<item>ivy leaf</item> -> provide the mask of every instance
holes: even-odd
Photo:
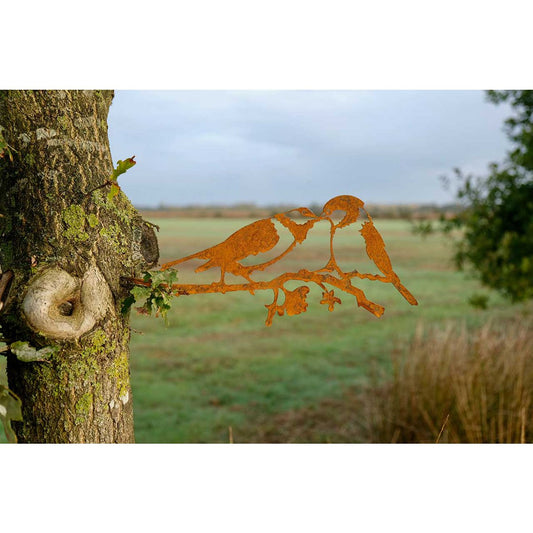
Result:
[[[164,319],[168,326],[167,314],[171,307],[171,302],[174,295],[172,291],[172,285],[177,279],[177,271],[153,271],[151,272],[145,272],[143,276],[143,281],[150,284],[149,286],[136,285],[131,290],[130,294],[124,301],[122,307],[122,312],[126,314],[135,302],[142,303],[142,307],[136,307],[137,312],[142,314],[151,315],[153,311],[157,318],[160,314]]]
[[[121,311],[122,314],[125,315],[129,312],[131,307],[135,302],[136,301],[134,296],[130,293],[124,300],[122,304]]]
[[[175,281],[176,283],[177,279],[178,272],[174,270],[170,270],[168,274],[167,275],[167,282],[169,285],[170,287]]]
[[[0,385],[0,419],[2,422],[6,436],[9,442],[13,443],[17,442],[16,436],[11,426],[11,420],[22,421],[21,403],[20,399],[11,391],[2,385]]]
[[[136,286],[134,287],[133,287],[131,291],[131,295],[134,297],[135,301],[139,302],[149,297],[151,293],[151,287]]]
[[[131,290],[129,295],[125,298],[122,304],[121,311],[124,316],[130,311],[131,307],[135,302],[139,302],[145,300],[149,296],[151,291],[149,287],[135,286]]]

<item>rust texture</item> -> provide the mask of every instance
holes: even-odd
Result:
[[[260,290],[273,290],[274,301],[266,307],[268,311],[266,325],[270,326],[275,315],[296,315],[306,311],[308,305],[306,299],[310,289],[306,284],[291,291],[284,286],[288,281],[300,281],[304,283],[315,283],[323,290],[321,304],[327,305],[330,311],[342,301],[334,294],[334,289],[328,290],[328,285],[354,296],[358,305],[378,317],[382,316],[384,307],[367,299],[363,291],[353,284],[354,280],[365,279],[391,283],[411,305],[417,305],[417,300],[401,283],[393,268],[383,240],[361,200],[353,196],[343,195],[329,200],[324,206],[321,214],[317,215],[307,208],[299,208],[251,223],[235,232],[223,242],[200,252],[163,264],[161,270],[166,270],[181,263],[194,259],[205,260],[203,264],[196,268],[196,273],[212,268],[220,268],[221,276],[219,281],[211,284],[172,284],[172,290],[176,296],[209,293],[223,293],[237,291],[248,291],[252,294]],[[330,222],[330,257],[325,266],[317,270],[300,269],[296,272],[288,272],[269,280],[254,280],[252,276],[279,261],[293,251],[295,247],[306,239],[308,233],[316,223],[325,220]],[[355,223],[360,219],[361,211],[367,216],[359,231],[365,241],[367,254],[382,274],[361,273],[356,270],[345,272],[338,266],[334,251],[334,240],[337,230]],[[278,221],[292,234],[293,240],[283,252],[268,261],[253,265],[242,265],[241,260],[272,250],[280,240],[274,221]],[[246,283],[229,284],[225,281],[226,272],[244,278]],[[296,211],[306,220],[302,223],[297,223],[289,215]],[[343,213],[342,219],[335,221],[331,215],[339,211]],[[281,292],[284,296],[283,304],[277,303]],[[134,280],[144,285],[140,280]]]

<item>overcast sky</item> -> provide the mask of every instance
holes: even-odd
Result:
[[[368,203],[445,203],[453,200],[452,194],[442,188],[439,175],[452,176],[453,167],[485,174],[488,162],[502,160],[509,145],[503,130],[503,121],[509,114],[509,107],[487,103],[483,91],[117,91],[109,116],[111,150],[114,162],[135,154],[137,165],[120,178],[120,184],[136,206],[253,203],[260,205],[283,203],[301,206],[316,202],[320,204],[339,194],[353,194]]]

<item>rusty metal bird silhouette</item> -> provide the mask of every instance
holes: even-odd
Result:
[[[200,252],[163,264],[161,270],[165,270],[178,264],[194,259],[206,259],[206,263],[196,268],[195,272],[201,272],[214,267],[220,267],[221,271],[220,283],[223,284],[226,272],[243,277],[252,283],[251,272],[263,270],[276,262],[289,253],[299,243],[304,241],[308,231],[318,219],[311,220],[303,224],[296,223],[284,213],[280,213],[268,218],[259,220],[241,228],[221,243]],[[251,256],[270,251],[278,244],[280,238],[276,227],[272,219],[276,219],[292,233],[294,240],[284,252],[271,260],[256,265],[244,266],[239,261]]]
[[[335,229],[345,227],[357,221],[359,216],[359,211],[364,205],[363,201],[356,197],[348,195],[342,195],[333,198],[326,203],[323,208],[322,216],[331,216],[336,211],[344,211],[345,215],[340,222],[334,225]]]
[[[365,240],[366,246],[366,251],[369,258],[375,263],[378,268],[384,275],[383,277],[369,274],[362,274],[357,277],[374,280],[378,280],[392,283],[393,285],[411,305],[419,304],[412,294],[402,285],[398,276],[393,270],[391,261],[389,256],[385,249],[385,244],[381,236],[374,225],[371,217],[367,214],[369,220],[365,222],[359,231]]]
[[[364,202],[357,197],[346,195],[342,195],[329,200],[324,206],[322,215],[329,216],[336,211],[344,211],[344,216],[336,225],[331,220],[330,243],[330,258],[324,270],[342,272],[335,260],[333,245],[333,241],[336,230],[347,226],[357,221],[362,210],[368,219],[359,231],[365,240],[367,255],[384,275],[360,274],[357,270],[350,272],[355,274],[361,279],[369,279],[392,283],[395,287],[411,305],[418,305],[417,299],[402,285],[398,276],[393,270],[390,258],[385,249],[385,244],[381,236],[375,227],[372,218],[364,206]]]
[[[220,281],[209,284],[173,284],[169,287],[176,296],[220,292],[249,291],[252,295],[258,290],[273,290],[274,301],[266,307],[268,311],[266,324],[270,326],[275,315],[295,315],[306,312],[308,305],[306,300],[310,290],[306,284],[315,284],[323,290],[321,304],[326,304],[331,312],[341,302],[332,289],[328,291],[328,285],[355,297],[357,304],[377,317],[382,317],[384,307],[368,299],[362,290],[353,284],[354,279],[366,279],[391,283],[411,305],[418,305],[417,299],[404,287],[394,270],[383,240],[364,206],[364,202],[355,196],[341,195],[328,200],[319,216],[308,208],[302,207],[259,220],[241,228],[219,244],[188,256],[165,263],[161,266],[162,271],[193,259],[206,260],[203,264],[196,268],[196,273],[217,267],[221,269]],[[303,242],[314,225],[322,220],[330,223],[330,257],[325,267],[317,270],[300,269],[296,272],[286,272],[270,280],[255,281],[250,277],[253,273],[263,271],[292,252],[295,247]],[[368,257],[374,262],[381,274],[362,273],[357,270],[345,272],[337,264],[334,254],[334,240],[337,230],[357,223],[362,211],[367,219],[359,231],[364,240]],[[293,238],[289,246],[281,253],[269,260],[255,265],[242,265],[241,260],[273,250],[280,240],[275,221],[288,229]],[[229,284],[224,281],[226,272],[244,278],[247,282]],[[285,284],[291,281],[298,281],[305,284],[293,290],[288,290]],[[146,287],[151,282],[130,278],[130,282]],[[296,222],[292,217],[295,212],[304,218],[305,222]],[[334,212],[345,213],[338,222],[333,219]],[[282,304],[277,300],[281,292],[285,296]]]

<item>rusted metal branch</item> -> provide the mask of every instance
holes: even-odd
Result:
[[[303,313],[307,308],[306,297],[310,289],[305,285],[292,291],[287,290],[284,285],[291,280],[317,284],[323,291],[322,304],[327,304],[330,311],[334,310],[334,305],[342,301],[334,295],[334,290],[328,291],[326,285],[332,286],[355,297],[358,305],[378,317],[382,316],[384,307],[367,299],[363,291],[351,283],[354,278],[391,283],[411,305],[417,305],[416,299],[402,284],[394,271],[383,240],[361,200],[353,196],[344,195],[333,198],[325,204],[321,214],[317,215],[307,208],[299,208],[254,222],[238,230],[224,241],[208,249],[162,264],[161,271],[194,259],[205,260],[204,264],[196,268],[196,273],[217,267],[222,271],[220,281],[209,284],[173,284],[171,289],[176,296],[186,295],[246,291],[255,295],[255,291],[272,290],[274,294],[274,303],[267,305],[268,313],[266,324],[270,326],[274,315],[293,315]],[[325,220],[330,222],[330,257],[325,267],[314,271],[303,269],[282,274],[271,280],[256,281],[251,278],[252,274],[273,265],[292,252],[297,245],[303,242],[316,223]],[[361,273],[356,270],[344,272],[336,262],[334,251],[334,239],[337,229],[356,223],[362,210],[367,219],[359,230],[365,242],[367,254],[382,274]],[[293,241],[284,251],[272,259],[255,265],[244,266],[240,261],[251,256],[269,252],[279,243],[279,235],[274,221],[281,223],[292,235]],[[225,282],[226,272],[243,278],[248,282],[231,284]],[[299,224],[287,215],[295,210],[308,220]],[[149,287],[152,283],[143,280],[129,279],[132,284]],[[344,212],[344,216],[336,223],[331,216],[338,211]],[[278,297],[281,290],[285,297],[283,305],[278,305]]]

